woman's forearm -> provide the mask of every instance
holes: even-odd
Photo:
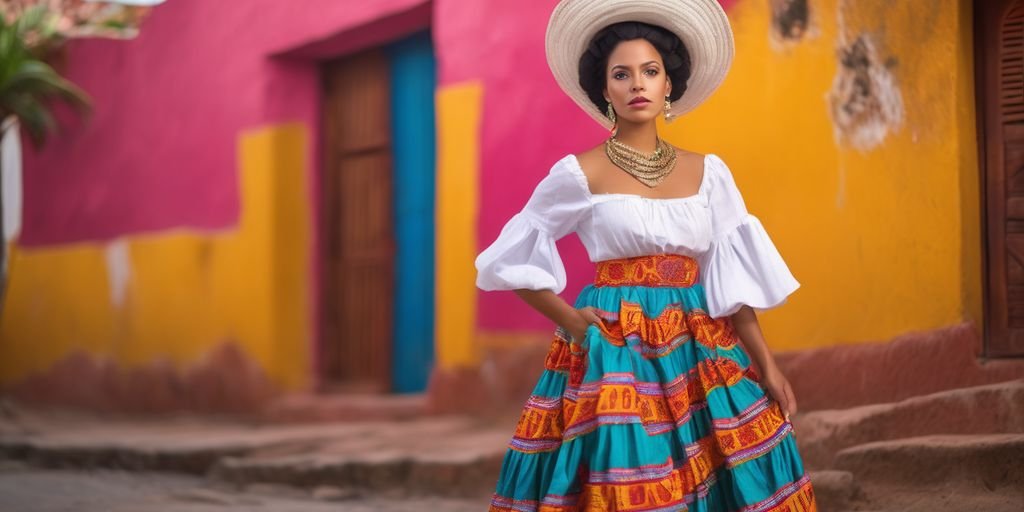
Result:
[[[518,289],[514,292],[532,307],[556,324],[570,331],[583,331],[586,327],[586,321],[577,313],[575,308],[567,303],[551,290],[540,290]]]
[[[745,305],[731,316],[733,327],[740,340],[756,366],[759,374],[763,376],[766,372],[776,368],[776,363],[760,328],[756,313],[751,307]]]

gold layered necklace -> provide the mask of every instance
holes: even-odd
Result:
[[[649,187],[655,187],[673,170],[676,160],[676,151],[660,137],[657,140],[657,149],[652,153],[646,153],[624,144],[613,136],[607,139],[605,145],[606,152],[612,163],[619,167]]]

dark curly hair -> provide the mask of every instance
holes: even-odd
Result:
[[[603,90],[606,85],[606,69],[610,55],[620,42],[638,39],[645,39],[657,49],[662,58],[666,72],[672,84],[672,90],[668,98],[674,102],[684,94],[691,71],[691,62],[690,55],[684,43],[673,33],[659,26],[635,21],[614,23],[602,29],[593,37],[579,61],[579,82],[593,104],[597,107],[599,112],[604,113],[609,103],[604,99]]]

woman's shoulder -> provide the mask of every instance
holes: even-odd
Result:
[[[729,175],[730,171],[723,159],[715,153],[711,152],[704,153],[672,146],[676,150],[678,159],[682,159],[690,161],[692,165],[699,166],[703,165],[704,171],[708,179],[702,179],[702,182],[720,179],[723,175]]]
[[[574,158],[581,168],[589,169],[593,169],[607,161],[607,157],[605,155],[604,143],[602,143],[575,153],[571,153],[568,155]]]
[[[698,164],[705,161],[705,163],[718,160],[718,156],[713,153],[703,153],[698,151],[681,148],[675,145],[669,144],[676,152],[678,159]]]
[[[589,188],[586,177],[575,154],[567,153],[552,164],[546,176],[537,184],[538,190],[549,191],[556,194],[564,194],[567,189],[577,191],[576,195],[581,199],[589,197]]]
[[[683,163],[685,167],[690,168],[703,169],[703,172],[713,171],[712,166],[707,165],[710,159],[713,155],[685,149],[674,146],[672,146],[676,152],[678,161]],[[701,182],[705,181],[703,174],[701,177]]]

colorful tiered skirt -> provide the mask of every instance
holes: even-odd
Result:
[[[766,393],[728,318],[710,318],[695,258],[663,254],[598,262],[596,281],[581,290],[574,307],[594,306],[603,321],[589,326],[583,340],[573,340],[564,329],[557,327],[543,372],[523,410],[504,460],[490,511],[815,511],[814,493],[800,457],[792,429],[778,403]]]

